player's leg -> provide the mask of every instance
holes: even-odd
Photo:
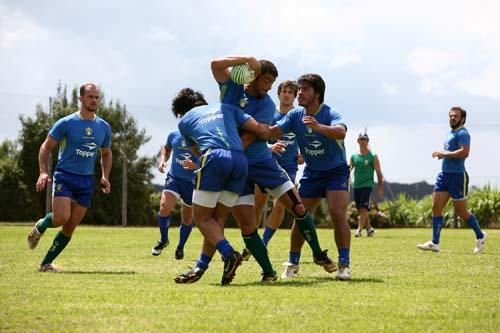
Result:
[[[192,218],[192,207],[183,203],[181,210],[181,222],[179,230],[179,242],[175,251],[175,260],[179,260],[183,259],[184,255],[184,247],[189,237],[192,230],[194,224]]]
[[[327,200],[330,217],[334,227],[334,235],[335,241],[338,251],[338,257],[339,269],[337,275],[339,279],[344,280],[350,279],[350,273],[349,269],[350,259],[350,248],[351,234],[346,215],[346,211],[349,200],[349,195],[348,191],[342,190],[329,190],[327,193]]]
[[[442,210],[446,205],[450,198],[449,192],[445,191],[434,191],[432,197],[432,240],[421,244],[418,244],[417,247],[422,250],[428,250],[436,252],[440,251],[440,234],[443,224],[443,219]]]
[[[254,190],[254,200],[255,204],[254,208],[255,210],[256,224],[257,228],[259,228],[261,224],[262,220],[263,212],[266,206],[269,196],[267,193],[261,191],[259,187],[260,186],[255,185]]]
[[[283,221],[285,214],[285,207],[278,199],[274,199],[273,208],[267,220],[266,227],[264,231],[262,239],[265,245],[267,246],[269,242],[278,228],[279,228]]]
[[[164,189],[161,195],[160,205],[160,209],[157,215],[157,221],[160,233],[160,240],[158,240],[154,246],[151,251],[152,255],[156,256],[160,255],[164,248],[168,246],[169,242],[168,232],[171,221],[171,213],[179,197],[178,193],[171,190]]]

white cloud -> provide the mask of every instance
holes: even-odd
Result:
[[[361,57],[359,54],[348,52],[343,52],[345,53],[340,52],[340,53],[335,54],[329,63],[329,67],[334,69],[337,68],[358,63],[361,61]]]
[[[19,10],[8,10],[7,8],[0,5],[0,49],[8,49],[31,43],[41,43],[46,42],[49,36],[48,31],[36,23],[36,22]]]
[[[438,74],[456,66],[460,61],[460,56],[451,52],[427,48],[417,48],[411,52],[408,56],[409,65],[411,70],[419,76],[424,77],[433,74]]]
[[[386,94],[391,96],[396,94],[399,90],[399,86],[396,84],[387,82],[383,82],[381,86],[382,89]]]

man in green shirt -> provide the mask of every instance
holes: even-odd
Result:
[[[375,232],[370,223],[368,214],[370,207],[370,195],[374,186],[373,175],[374,171],[376,171],[378,183],[378,188],[377,190],[379,197],[383,197],[383,176],[381,170],[380,163],[377,155],[370,151],[369,144],[369,138],[366,132],[360,133],[357,141],[360,147],[359,152],[351,156],[350,163],[351,170],[354,170],[354,181],[353,185],[354,189],[354,198],[359,214],[359,222],[355,237],[360,237],[362,230],[366,227],[368,237],[374,236]]]

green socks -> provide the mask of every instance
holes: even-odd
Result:
[[[262,240],[259,236],[256,229],[252,234],[248,235],[242,235],[245,245],[254,257],[263,270],[264,274],[268,275],[272,275],[276,274],[269,259],[267,249]]]
[[[314,257],[321,255],[322,252],[319,243],[317,235],[312,216],[308,212],[304,217],[300,218],[295,218],[299,230],[301,234],[308,243],[311,248],[313,252]]]
[[[41,219],[36,223],[36,227],[38,231],[42,234],[46,231],[47,228],[51,228],[53,227],[52,222],[52,215],[53,217],[52,211],[45,216],[45,217]]]
[[[51,247],[47,253],[41,264],[41,266],[46,265],[44,264],[52,263],[55,258],[60,254],[72,238],[65,235],[64,235],[62,231],[59,231],[55,237],[53,243]]]

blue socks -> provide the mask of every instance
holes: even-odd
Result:
[[[273,236],[276,231],[276,229],[271,229],[273,228],[266,227],[264,232],[263,235],[262,240],[266,246],[267,246],[269,242]]]
[[[200,256],[199,260],[198,260],[196,265],[197,267],[205,269],[205,270],[208,269],[210,263],[212,259],[212,257],[210,257],[202,253],[201,252]]]
[[[233,253],[234,252],[233,248],[230,244],[226,239],[224,239],[220,241],[215,246],[220,253],[223,257],[225,259],[229,258]]]
[[[471,214],[469,220],[468,218],[467,222],[469,225],[474,231],[477,239],[482,239],[484,236],[483,232],[481,230],[478,222],[474,214]]]
[[[292,264],[298,265],[300,260],[301,252],[289,252],[289,262]]]
[[[188,225],[183,224],[185,223],[181,223],[179,233],[180,231],[179,243],[177,247],[177,250],[183,250],[185,244],[192,230],[194,222]]]
[[[442,228],[443,222],[443,216],[433,216],[432,219],[433,234],[432,238],[432,242],[435,244],[439,244],[440,240],[440,233]]]
[[[350,260],[349,255],[350,249],[348,248],[339,248],[338,251],[339,257],[338,255],[338,260],[339,264],[346,266],[349,266]]]
[[[163,217],[158,213],[157,219],[161,237],[160,241],[165,244],[169,242],[168,234],[168,230],[170,225],[171,218],[170,214],[169,216]]]

